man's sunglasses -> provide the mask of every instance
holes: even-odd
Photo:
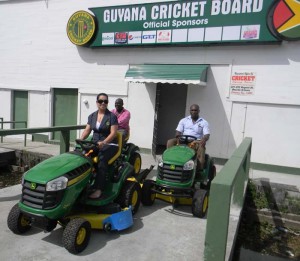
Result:
[[[104,100],[101,99],[97,100],[97,103],[102,104],[103,103],[108,104],[108,100]]]

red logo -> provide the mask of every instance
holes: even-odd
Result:
[[[115,33],[115,43],[118,44],[126,44],[127,42],[128,36],[127,32],[119,32]]]

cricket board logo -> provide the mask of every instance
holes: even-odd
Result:
[[[96,29],[95,18],[89,13],[85,11],[78,11],[71,16],[67,24],[67,34],[71,42],[76,45],[82,46],[86,45],[91,41],[95,34]]]

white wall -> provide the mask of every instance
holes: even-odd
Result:
[[[207,144],[207,153],[222,158],[227,158],[228,153],[236,148],[236,145],[233,141],[233,134],[230,129],[231,106],[231,102],[227,101],[226,97],[229,83],[228,80],[230,69],[229,65],[211,65],[208,73],[207,86],[202,87],[198,86],[190,86],[188,91],[186,115],[189,115],[189,106],[195,103],[200,106],[200,116],[209,122],[211,133],[210,139]]]
[[[3,121],[11,121],[11,116],[12,116],[10,107],[12,96],[11,98],[12,93],[11,90],[7,89],[0,89],[0,117],[3,118]],[[3,124],[3,129],[10,129],[10,124]]]
[[[128,105],[128,109],[131,113],[130,130],[130,141],[136,144],[142,148],[152,148],[153,131],[154,121],[155,100],[156,94],[156,88],[155,84],[148,83],[144,84],[134,83],[129,83]]]
[[[251,161],[260,163],[294,167],[299,167],[299,158],[300,144],[299,133],[300,127],[299,106],[279,105],[251,104],[247,104],[247,113],[245,125],[245,136],[255,137],[253,141]]]
[[[97,48],[93,49],[78,47],[69,42],[66,32],[66,25],[71,15],[78,10],[87,10],[91,7],[144,3],[150,1],[126,0],[103,1],[95,0],[67,0],[29,1],[0,2],[0,15],[2,19],[0,27],[0,54],[2,66],[0,72],[0,116],[10,121],[11,113],[11,90],[29,90],[29,127],[51,126],[51,88],[75,88],[79,90],[78,124],[85,124],[88,115],[96,109],[95,98],[99,92],[107,92],[110,97],[109,109],[113,108],[115,99],[119,97],[124,98],[125,106],[132,112],[131,129],[131,141],[144,148],[151,148],[153,131],[155,95],[156,90],[155,86],[140,84],[127,84],[123,79],[129,65],[134,64],[154,63],[175,64],[210,64],[207,87],[189,86],[188,91],[186,114],[191,103],[199,103],[202,116],[210,122],[212,134],[206,150],[214,157],[228,158],[246,135],[253,138],[252,161],[285,166],[300,167],[300,163],[295,156],[300,150],[300,143],[295,134],[299,128],[299,122],[296,118],[300,111],[300,42],[286,42],[276,45],[183,47],[131,48]],[[234,70],[247,70],[256,72],[257,76],[254,95],[245,97],[229,95],[230,73]],[[281,133],[287,134],[280,145],[285,152],[279,159],[279,154],[274,153],[276,145],[263,136],[274,137],[280,136]],[[83,99],[88,99],[88,106],[82,103]],[[249,125],[250,118],[255,125]],[[280,119],[280,125],[276,118],[276,114]]]

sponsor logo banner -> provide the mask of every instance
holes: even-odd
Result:
[[[109,45],[114,44],[114,33],[102,33],[102,45]]]
[[[176,1],[129,5],[117,6],[93,7],[89,9],[95,16],[97,22],[96,37],[93,42],[89,42],[91,47],[106,45],[116,46],[135,45],[143,45],[186,44],[204,44],[219,43],[223,44],[234,43],[246,44],[247,43],[256,43],[277,42],[283,39],[288,40],[300,40],[300,0],[214,0],[210,1],[204,0],[191,0],[189,1]],[[74,36],[81,36],[83,31],[87,30],[88,26],[88,22],[77,22],[76,25],[70,23],[70,27],[85,29],[73,29],[73,34],[68,35],[71,41],[75,44],[81,44]],[[88,37],[94,35],[94,33],[87,33]]]
[[[114,39],[116,44],[126,44],[128,40],[128,36],[127,32],[117,32],[116,34],[115,32],[115,37]]]
[[[141,44],[142,36],[141,38],[142,32],[140,31],[132,31],[134,32],[129,32],[128,35],[128,44]]]

